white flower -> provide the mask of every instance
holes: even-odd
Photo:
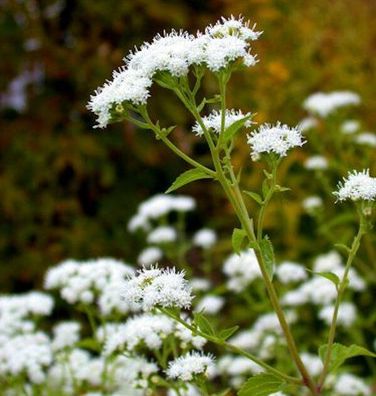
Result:
[[[209,249],[215,244],[217,240],[217,236],[214,230],[206,228],[205,228],[196,232],[193,237],[193,244],[200,247],[204,249]]]
[[[137,261],[140,266],[147,267],[157,263],[163,256],[163,254],[162,250],[156,247],[149,247],[145,249],[138,255]]]
[[[80,338],[80,323],[72,321],[68,321],[64,322],[61,322],[53,328],[54,337],[51,345],[53,350],[57,351],[65,348],[73,346]]]
[[[235,36],[247,41],[252,41],[257,40],[262,33],[255,31],[255,25],[251,28],[249,27],[250,25],[249,21],[245,22],[241,17],[237,19],[232,16],[227,19],[223,17],[213,26],[211,25],[206,28],[206,33],[214,37],[218,37]]]
[[[355,322],[357,315],[356,309],[355,305],[351,303],[346,302],[341,304],[339,308],[337,320],[337,324],[345,327],[349,327]],[[324,321],[327,325],[331,324],[334,312],[334,306],[327,306],[320,310],[319,314],[319,318]]]
[[[131,306],[133,310],[143,310],[147,311],[157,306],[166,307],[173,307],[186,308],[190,307],[192,299],[191,289],[188,283],[184,277],[184,272],[177,272],[175,268],[169,269],[163,269],[153,268],[140,270],[137,275],[125,282],[123,296],[126,302]]]
[[[193,278],[190,283],[193,291],[206,291],[210,289],[211,285],[210,281],[206,280],[208,279],[200,278]]]
[[[201,299],[198,303],[195,310],[199,312],[203,311],[207,314],[211,314],[211,315],[215,314],[219,312],[223,306],[225,302],[223,297],[212,295],[207,295]]]
[[[303,106],[306,110],[310,112],[318,115],[322,117],[326,117],[338,109],[344,107],[352,105],[356,105],[360,104],[360,97],[356,93],[348,91],[336,91],[329,93],[323,93],[321,92],[313,94],[307,98],[304,102]]]
[[[124,350],[132,351],[138,346],[144,345],[151,350],[159,349],[161,347],[163,339],[174,332],[174,322],[166,316],[162,315],[143,314],[138,316],[128,319],[126,323],[118,326],[117,331],[111,332],[110,336],[106,336],[105,349],[105,353],[109,355],[116,350]]]
[[[337,251],[333,250],[329,252],[328,253],[317,256],[313,264],[313,270],[316,272],[335,272],[343,268],[343,263],[341,255],[340,255]]]
[[[300,356],[309,373],[313,376],[317,376],[321,373],[323,368],[323,364],[320,358],[319,357],[306,352],[302,352]]]
[[[183,389],[179,389],[179,395],[176,390],[170,389],[167,392],[167,396],[201,396],[201,393],[197,388],[190,384],[187,385],[187,390]]]
[[[366,396],[371,396],[372,392],[369,386],[361,379],[351,374],[343,373],[338,376],[334,388],[335,392],[342,396],[361,396],[359,395]]]
[[[309,157],[305,162],[304,165],[306,169],[313,170],[323,170],[328,168],[328,162],[326,158],[322,156],[318,155],[314,155],[316,156]]]
[[[222,112],[220,111],[213,110],[208,116],[202,117],[203,124],[207,130],[211,130],[218,134],[221,132]],[[230,109],[225,111],[225,129],[229,128],[232,125],[236,122],[247,117],[251,118],[251,113],[244,114],[239,110]],[[192,129],[197,136],[202,136],[204,133],[200,125],[196,122]],[[244,122],[244,127],[249,128],[252,124],[249,118]]]
[[[187,354],[182,356],[181,356],[174,360],[169,362],[168,368],[166,372],[168,377],[172,379],[179,379],[183,381],[190,381],[197,375],[207,375],[209,371],[214,369],[214,361],[212,355],[205,355],[201,353],[197,352],[191,352]]]
[[[277,266],[276,273],[276,274],[278,278],[281,282],[286,284],[287,283],[301,281],[306,279],[307,277],[306,271],[302,265],[297,263],[286,261]]]
[[[189,345],[193,346],[196,349],[202,349],[205,344],[206,344],[207,340],[205,338],[193,334],[192,331],[187,328],[180,323],[176,323],[176,325],[175,336],[181,341],[180,346],[182,349],[186,349]],[[192,324],[192,322],[189,318],[182,316],[182,318],[186,323],[191,324]]]
[[[334,194],[337,198],[337,201],[341,201],[350,200],[355,201],[362,200],[371,201],[375,200],[376,196],[376,178],[370,177],[368,169],[359,172],[355,171],[349,172],[348,177],[338,184],[338,191],[334,192]]]
[[[162,226],[158,227],[152,231],[150,233],[147,237],[147,242],[150,243],[161,244],[174,242],[177,238],[177,234],[176,230],[172,227],[168,226]]]
[[[286,125],[282,124],[278,122],[276,125],[264,124],[257,130],[248,135],[248,143],[251,147],[252,151],[252,159],[257,161],[262,153],[274,153],[281,157],[286,156],[288,150],[298,146],[302,146],[305,142],[302,136],[301,131],[297,128],[290,128]]]
[[[252,281],[259,277],[261,277],[261,273],[256,255],[253,249],[248,249],[248,250],[241,252],[238,254],[233,254],[227,258],[224,264],[223,269],[224,274],[230,278],[227,282],[227,287],[231,290],[236,292],[240,292],[244,290]]]
[[[218,360],[218,370],[222,373],[233,377],[238,376],[254,375],[263,372],[262,368],[251,360],[241,356],[237,357],[234,357],[230,355],[226,355]]]
[[[376,147],[376,134],[369,132],[365,132],[360,134],[355,137],[355,142],[362,145],[367,145],[371,147]]]
[[[341,132],[344,134],[348,135],[352,134],[356,132],[360,129],[360,125],[359,121],[355,120],[346,120],[341,126]]]
[[[323,203],[321,197],[317,196],[310,196],[303,200],[302,204],[304,209],[308,212],[310,213],[319,208],[322,207]]]
[[[67,260],[48,270],[45,279],[45,287],[48,289],[59,289],[61,297],[70,304],[75,304],[80,302],[88,304],[93,302],[96,297],[101,295],[107,286],[115,284],[124,279],[125,277],[134,273],[133,268],[119,260],[108,258],[99,258],[101,259],[91,260],[81,262],[73,260]]]
[[[298,125],[299,130],[303,132],[303,133],[308,131],[318,126],[318,122],[316,118],[312,117],[307,117],[300,121],[300,122]]]

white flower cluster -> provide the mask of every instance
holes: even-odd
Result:
[[[242,292],[251,282],[257,278],[261,277],[261,273],[256,255],[253,249],[249,249],[238,254],[233,254],[226,259],[223,266],[223,270],[224,274],[228,277],[227,285],[228,289],[238,293]]]
[[[252,126],[252,122],[250,121],[251,113],[244,114],[239,110],[233,110],[235,109],[228,110],[228,108],[225,112],[225,119],[224,128],[227,129],[236,122],[242,119],[247,118],[244,123],[244,127],[248,128]],[[221,131],[222,119],[222,112],[214,110],[208,116],[202,117],[202,121],[204,125],[206,130],[211,130],[219,135]],[[204,132],[200,124],[196,122],[192,129],[194,133],[198,136],[203,136]]]
[[[298,306],[309,303],[324,306],[319,314],[319,318],[326,322],[331,321],[331,315],[333,312],[332,304],[335,300],[337,296],[337,291],[334,284],[329,280],[317,275],[315,275],[303,283],[298,288],[289,291],[283,296],[282,301],[285,305],[292,306]],[[312,268],[316,272],[331,272],[336,275],[341,279],[345,270],[341,257],[335,250],[328,253],[317,257]],[[356,312],[355,307],[351,307],[348,303],[343,303],[340,316],[338,323],[347,326],[351,325],[356,318]],[[348,275],[349,281],[349,288],[355,291],[361,291],[365,289],[365,284],[362,278],[357,273],[355,269],[351,268]]]
[[[66,322],[61,322],[54,327],[53,330],[54,337],[52,341],[52,349],[55,351],[61,350],[65,348],[72,347],[75,343],[79,341],[80,337],[80,332],[81,326],[79,322],[69,321],[64,321]]]
[[[360,125],[359,121],[355,120],[346,120],[341,126],[341,132],[346,135],[350,135],[355,133],[356,132],[360,129]]]
[[[292,282],[296,282],[305,280],[307,278],[307,274],[303,266],[300,264],[288,261],[284,261],[276,269],[276,275],[281,282],[285,284]]]
[[[140,229],[147,231],[150,229],[152,222],[160,218],[168,216],[172,212],[186,212],[195,209],[196,203],[192,197],[181,195],[170,195],[158,194],[141,203],[138,208],[136,214],[132,217],[128,223],[128,229],[130,232],[134,232]]]
[[[217,236],[214,230],[206,228],[205,228],[196,232],[193,237],[193,245],[200,247],[204,249],[210,249],[217,241]]]
[[[355,305],[353,303],[345,302],[339,306],[339,308],[337,320],[337,324],[341,325],[344,327],[350,327],[355,321],[357,317],[357,313]],[[331,324],[334,312],[334,305],[329,305],[331,306],[326,306],[321,309],[318,315],[318,317],[322,320],[329,326]]]
[[[349,91],[335,91],[330,93],[325,93],[319,92],[311,95],[304,101],[303,106],[306,110],[310,112],[318,115],[322,117],[326,117],[340,108],[345,107],[352,105],[358,105],[361,101],[359,95],[353,92]]]
[[[319,376],[321,373],[323,369],[323,364],[321,360],[318,356],[305,352],[302,352],[300,356],[309,373],[313,376]]]
[[[149,267],[153,265],[153,264],[157,264],[159,260],[161,260],[163,256],[163,251],[159,248],[154,246],[150,246],[141,251],[137,259],[138,264],[143,267]]]
[[[303,119],[302,119],[299,124],[298,126],[299,130],[301,130],[302,133],[310,131],[312,129],[316,128],[318,125],[318,121],[316,118],[312,117],[307,117]]]
[[[374,201],[376,198],[376,178],[370,176],[368,169],[359,172],[355,171],[349,172],[348,177],[338,184],[338,191],[334,192],[334,194],[337,198],[338,201],[352,200],[353,201],[363,200],[368,201]]]
[[[335,382],[334,389],[337,394],[341,396],[371,396],[373,392],[367,384],[360,378],[348,373],[344,373],[339,375]]]
[[[119,260],[108,258],[95,259],[81,262],[74,260],[67,260],[48,270],[45,280],[45,287],[48,289],[59,289],[61,297],[70,304],[74,304],[78,303],[89,304],[93,303],[97,297],[99,305],[104,315],[108,313],[113,309],[119,308],[120,312],[127,312],[128,309],[116,294],[125,277],[133,274],[134,270],[128,265]]]
[[[179,272],[174,269],[176,268],[162,269],[152,267],[149,269],[141,269],[137,274],[125,282],[123,288],[123,298],[128,303],[132,310],[141,310],[148,311],[155,307],[170,307],[189,308],[193,297],[191,293],[191,288],[184,276],[184,272]]]
[[[196,311],[200,312],[202,311],[206,314],[213,315],[217,314],[222,308],[226,300],[222,297],[214,295],[206,295],[198,302],[195,308]]]
[[[181,356],[174,360],[170,362],[167,371],[167,375],[172,379],[179,379],[185,381],[191,381],[195,376],[200,375],[210,375],[214,370],[214,358],[210,355],[205,355],[201,353],[193,351],[185,355]]]
[[[113,73],[113,80],[109,81],[96,91],[91,97],[88,108],[98,116],[98,127],[102,128],[106,127],[113,117],[112,113],[118,107],[121,113],[128,102],[134,105],[145,104],[150,94],[150,88],[158,73],[167,73],[171,76],[178,77],[187,75],[191,66],[203,66],[215,72],[227,67],[234,62],[239,59],[247,66],[254,66],[257,58],[249,53],[249,41],[257,39],[261,33],[255,31],[242,18],[236,19],[232,17],[228,19],[223,19],[213,26],[207,27],[204,34],[199,32],[194,36],[182,31],[178,32],[174,31],[168,34],[156,36],[151,43],[144,43],[139,50],[129,54],[124,60],[126,65]]]
[[[173,227],[169,226],[159,226],[149,233],[147,237],[147,242],[151,244],[161,244],[170,243],[174,242],[177,238],[177,233],[175,229]]]
[[[129,318],[124,324],[115,324],[111,326],[107,325],[99,331],[98,337],[104,344],[104,354],[109,355],[121,351],[134,352],[138,348],[146,348],[152,351],[160,349],[164,340],[169,336],[174,336],[176,340],[179,340],[183,349],[187,349],[188,345],[200,350],[207,341],[199,336],[194,336],[191,331],[164,315],[158,314],[152,314],[146,313]]]
[[[354,139],[357,144],[370,146],[371,147],[376,147],[376,134],[369,132],[363,132],[356,136]]]
[[[316,156],[312,156],[307,159],[304,164],[305,168],[309,170],[324,170],[328,168],[328,160],[324,157],[320,155],[314,155]]]
[[[305,198],[302,203],[304,209],[309,213],[311,213],[323,206],[323,201],[321,197],[317,196],[311,196],[306,198]]]
[[[259,129],[253,132],[248,135],[248,143],[251,147],[252,152],[251,154],[254,161],[259,160],[261,153],[274,153],[281,157],[287,156],[287,151],[295,147],[301,146],[305,143],[301,131],[298,127],[292,128],[278,122],[276,125],[264,124],[259,127]]]

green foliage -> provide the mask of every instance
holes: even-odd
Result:
[[[206,172],[198,168],[196,168],[187,171],[181,174],[166,191],[166,193],[169,193],[176,190],[185,185],[194,181],[211,178]]]
[[[248,379],[243,385],[238,393],[238,396],[268,396],[274,393],[282,390],[285,383],[271,374],[259,374]]]

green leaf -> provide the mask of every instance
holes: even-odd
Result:
[[[220,338],[225,341],[233,335],[239,328],[239,326],[233,326],[233,327],[221,330],[218,335],[219,337]]]
[[[263,260],[266,266],[266,270],[270,279],[272,280],[273,278],[275,266],[275,258],[273,246],[268,236],[267,235],[261,240],[260,245],[260,252],[263,258]]]
[[[197,180],[204,179],[212,178],[212,177],[202,170],[198,168],[194,168],[183,173],[179,176],[177,178],[174,182],[166,192],[167,193],[169,193],[187,184]]]
[[[245,194],[249,196],[253,199],[259,204],[262,205],[263,201],[262,197],[258,194],[254,192],[248,191],[244,191]]]
[[[276,191],[280,192],[284,192],[289,191],[292,189],[290,188],[278,185],[275,186]]]
[[[370,351],[363,347],[354,344],[349,346],[345,346],[338,343],[334,343],[332,349],[330,361],[329,366],[329,371],[334,371],[338,369],[347,359],[358,356],[368,356],[376,358],[376,354]],[[319,355],[322,361],[324,362],[326,356],[327,350],[327,343],[319,348]]]
[[[237,396],[268,396],[272,394],[282,390],[286,382],[270,374],[264,373],[252,377],[247,380],[243,385],[239,391]]]
[[[265,199],[268,193],[270,188],[269,184],[269,180],[267,179],[265,179],[262,184],[262,192],[264,199]]]
[[[215,335],[215,331],[209,320],[206,318],[202,312],[197,312],[193,314],[195,323],[198,327],[201,332],[207,335],[213,336]]]
[[[245,231],[242,229],[235,228],[233,231],[232,236],[232,242],[233,250],[237,253],[238,253],[242,250],[242,246],[243,242],[246,237],[247,236]]]
[[[313,271],[307,268],[306,269],[307,271],[319,276],[327,279],[333,283],[334,283],[337,288],[340,283],[341,281],[340,279],[335,273],[329,272],[319,272]]]
[[[79,341],[74,345],[79,348],[89,349],[89,350],[97,352],[101,350],[101,346],[100,344],[97,340],[90,338],[86,338]]]
[[[236,121],[232,124],[226,129],[225,130],[223,134],[223,141],[226,142],[232,139],[235,135],[244,125],[252,116],[253,115],[248,115]]]

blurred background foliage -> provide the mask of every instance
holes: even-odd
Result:
[[[230,106],[257,112],[256,121],[280,121],[297,124],[304,116],[301,104],[305,97],[315,91],[353,90],[361,96],[363,103],[351,116],[361,119],[365,128],[373,129],[376,121],[376,24],[376,4],[374,0],[208,0],[204,1],[152,0],[97,1],[81,0],[2,0],[0,16],[0,106],[1,118],[0,141],[0,241],[0,291],[17,291],[40,285],[45,268],[69,257],[82,259],[100,256],[112,256],[131,261],[138,255],[137,241],[126,232],[126,224],[140,201],[165,189],[186,166],[146,132],[137,130],[129,124],[113,124],[106,131],[93,130],[94,118],[85,108],[89,95],[118,67],[129,50],[165,30],[184,28],[193,32],[215,22],[221,15],[242,14],[253,21],[264,33],[253,49],[259,56],[260,62],[256,67],[237,74],[231,84],[228,101]],[[273,235],[282,257],[292,259],[330,249],[332,241],[316,231],[314,221],[302,214],[301,197],[307,196],[306,189],[315,189],[314,181],[307,176],[303,181],[299,166],[307,155],[303,150],[297,150],[284,165],[285,172],[292,165],[288,177],[281,175],[285,185],[299,187],[276,201],[269,213],[267,227],[283,227],[283,232]],[[200,216],[193,220],[199,225],[210,224],[229,237],[234,223],[230,210],[218,189],[203,182],[188,186],[182,191],[198,198]],[[152,103],[152,112],[166,125],[179,124],[173,138],[177,145],[187,152],[206,153],[189,130],[192,121],[181,106],[163,91]],[[240,140],[236,163],[250,162],[249,148]],[[257,186],[261,176],[256,165],[246,173],[248,186]],[[353,154],[351,167],[358,167]]]

